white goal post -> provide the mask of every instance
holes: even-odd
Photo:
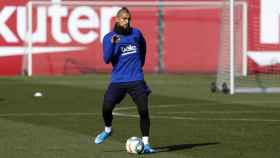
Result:
[[[241,43],[242,47],[241,54],[242,52],[242,73],[245,77],[247,73],[247,3],[244,1],[231,0],[215,1],[201,1],[188,0],[184,1],[60,1],[56,2],[44,1],[29,1],[27,4],[27,22],[28,20],[27,28],[26,45],[27,65],[27,72],[28,76],[33,76],[33,53],[34,47],[33,40],[34,36],[32,32],[34,19],[33,18],[33,8],[40,6],[45,6],[60,5],[69,6],[73,7],[82,5],[83,6],[90,6],[99,7],[103,6],[108,7],[118,6],[137,7],[142,7],[146,8],[153,7],[180,7],[203,8],[221,8],[225,11],[224,15],[226,20],[223,22],[227,24],[222,24],[223,30],[220,31],[226,31],[226,33],[221,33],[221,41],[221,45],[226,45],[226,49],[221,48],[220,52],[221,51],[227,51],[229,63],[229,71],[227,72],[230,77],[228,80],[229,84],[230,93],[233,94],[235,89],[234,77],[235,69],[234,63],[235,49],[236,42]],[[241,28],[242,34],[241,41],[237,41],[235,38],[235,7],[240,5],[242,17]],[[220,87],[218,84],[218,88]]]

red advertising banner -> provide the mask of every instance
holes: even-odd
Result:
[[[33,42],[32,46],[33,58],[33,75],[56,75],[79,74],[97,72],[107,72],[111,70],[111,65],[104,65],[102,57],[102,37],[114,26],[114,16],[117,10],[117,7],[94,7],[92,6],[54,7],[38,5],[33,7],[32,12],[33,30]],[[164,21],[163,26],[163,67],[166,72],[174,72],[185,73],[189,72],[210,73],[216,72],[221,41],[221,9],[207,9],[203,8],[189,9],[173,9],[163,9],[163,17]],[[27,9],[25,5],[27,0],[0,1],[0,75],[18,75],[22,73],[23,69],[27,69],[27,59],[26,54],[27,44],[26,39],[27,33]],[[130,8],[132,13],[132,25],[140,29],[146,38],[148,44],[146,62],[144,69],[147,72],[156,72],[159,68],[159,58],[158,54],[159,44],[159,8],[154,8],[144,9]],[[248,0],[248,50],[280,50],[280,44],[269,44],[261,42],[260,25],[260,4],[261,0]]]

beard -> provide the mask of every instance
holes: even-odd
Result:
[[[114,32],[115,32],[122,35],[127,35],[131,34],[132,30],[132,29],[128,23],[128,26],[125,28],[121,26],[117,23],[115,23],[114,30],[113,28]]]

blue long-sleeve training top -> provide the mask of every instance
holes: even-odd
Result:
[[[144,80],[144,76],[142,67],[143,67],[145,63],[146,49],[146,42],[140,30],[133,28],[131,34],[127,35],[121,35],[114,32],[110,32],[104,36],[103,41],[103,58],[105,63],[107,64],[111,63],[113,67],[111,79],[111,83],[126,82],[141,80]],[[111,42],[112,37],[116,35],[121,39],[115,44]]]

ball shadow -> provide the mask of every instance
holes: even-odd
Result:
[[[153,153],[149,153],[149,154],[153,154],[163,152],[170,152],[174,151],[183,150],[189,149],[197,147],[207,146],[221,144],[218,142],[208,142],[210,143],[205,143],[189,144],[178,144],[172,145],[160,146],[156,146],[153,148],[157,151]],[[107,150],[103,152],[126,152],[126,150],[122,149],[118,149],[116,150]]]
[[[155,148],[157,152],[168,152],[182,150],[189,149],[197,147],[207,146],[221,144],[218,142],[208,142],[210,143],[205,143],[189,144],[180,144],[170,145],[164,146],[154,147],[154,150]]]

